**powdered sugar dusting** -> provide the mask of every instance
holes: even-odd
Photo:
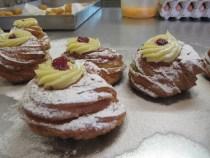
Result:
[[[206,53],[205,56],[205,58],[210,65],[210,58],[209,53]]]
[[[205,58],[210,65],[210,57],[208,53],[206,53],[205,56]]]
[[[199,58],[200,60],[200,57],[197,52],[193,49],[193,47],[187,44],[184,44],[182,50],[180,51],[182,51],[179,57],[177,58],[183,61],[184,62],[188,60],[197,61]]]
[[[105,82],[101,77],[95,74],[89,74],[87,73],[80,81],[67,88],[63,90],[46,90],[43,88],[38,86],[35,82],[35,80],[32,80],[27,87],[25,95],[27,95],[35,101],[35,102],[45,104],[62,104],[69,103],[67,104],[76,103],[82,103],[101,100],[99,99],[104,98],[110,98],[113,96],[109,93],[105,92],[95,92],[94,90],[98,88],[105,87],[112,87]],[[28,100],[23,100],[20,104],[24,105],[28,104]]]
[[[192,46],[185,44],[182,49],[182,51],[179,57],[177,58],[180,59],[182,64],[185,65],[188,70],[193,71],[193,66],[195,65],[201,68],[202,70],[203,68],[201,63],[201,59],[197,52],[192,48]]]
[[[102,51],[95,51],[92,53],[91,54],[92,57],[97,58],[99,55],[99,57],[103,57],[108,58],[106,57],[113,58],[116,56],[120,56],[121,55],[117,53],[116,50],[105,48],[107,49],[105,49]]]
[[[115,126],[115,123],[117,122],[113,121],[112,123],[108,122],[100,122],[100,118],[113,117],[119,116],[124,114],[125,112],[124,106],[122,104],[118,103],[113,103],[103,110],[96,113],[85,116],[80,117],[77,119],[73,120],[70,122],[59,125],[49,124],[43,123],[39,123],[33,120],[27,119],[27,117],[25,116],[27,121],[33,124],[39,124],[47,127],[52,128],[63,131],[75,131],[79,129],[92,128],[96,129],[100,129],[107,128],[111,126]]]
[[[208,77],[210,73],[210,56],[209,55],[210,53],[207,52],[205,55],[204,60],[206,65],[206,69],[207,73],[206,71]]]
[[[159,97],[157,95],[148,89],[146,89],[142,86],[140,84],[136,84],[132,78],[130,78],[130,79],[132,83],[133,85],[134,83],[134,86],[146,94],[148,94],[153,97],[155,98]]]
[[[111,59],[119,58],[121,56],[120,54],[116,52],[116,50],[106,48],[102,48],[102,50],[92,52],[84,56],[85,59],[89,61],[91,61],[95,63],[108,63],[110,60]]]
[[[126,67],[124,66],[119,67],[107,68],[102,68],[101,66],[101,68],[97,66],[97,65],[92,62],[87,61],[83,60],[79,60],[83,62],[85,66],[87,71],[90,73],[95,73],[100,74],[101,72],[105,72],[107,75],[118,72],[123,71],[123,69]]]
[[[49,144],[44,143],[47,139],[44,138],[33,134],[26,126],[22,119],[20,119],[17,109],[18,109],[18,104],[14,104],[16,105],[10,105],[9,111],[5,113],[1,117],[2,121],[6,121],[11,125],[7,130],[5,133],[1,133],[0,140],[0,155],[6,158],[6,157],[10,158],[33,158],[38,157],[42,158],[46,157],[46,152],[50,151],[48,150],[53,150],[51,145]],[[54,155],[49,153],[50,158],[56,158],[58,157]]]
[[[42,116],[44,118],[54,118],[54,117],[58,118],[58,117],[60,118],[68,116],[71,116],[72,114],[71,112],[63,111],[55,109],[47,108],[48,107],[37,106],[32,102],[28,96],[24,96],[24,100],[28,103],[23,105],[22,105],[25,110],[33,112],[34,115]]]

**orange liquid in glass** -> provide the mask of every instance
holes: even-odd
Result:
[[[127,7],[123,6],[122,9],[122,14],[124,17],[137,18],[150,18],[155,16],[157,12],[157,8],[153,7]]]

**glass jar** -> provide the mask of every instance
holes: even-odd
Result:
[[[150,18],[156,16],[158,8],[159,1],[157,0],[121,0],[121,6],[122,14],[124,17],[135,18]]]

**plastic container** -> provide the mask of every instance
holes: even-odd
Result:
[[[121,6],[122,14],[124,17],[135,18],[150,18],[156,16],[158,8],[158,0],[121,0]]]

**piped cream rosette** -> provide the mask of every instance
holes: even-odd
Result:
[[[24,19],[16,20],[13,25],[18,28],[24,28],[32,26],[38,25],[38,21],[34,18],[28,18]]]
[[[161,34],[154,37],[153,37],[144,43],[142,47],[139,50],[139,52],[142,56],[144,59],[145,57],[148,62],[164,62],[169,63],[173,61],[180,55],[183,44],[180,41],[176,40],[176,38],[168,32],[165,34]]]
[[[79,55],[83,55],[82,54],[97,50],[98,49],[101,47],[100,41],[98,39],[83,37],[76,37],[74,38],[70,38],[67,43],[67,51],[70,53],[75,53]]]
[[[37,81],[39,86],[43,86],[46,89],[64,89],[69,86],[80,80],[80,79],[84,74],[85,73],[85,69],[83,65],[79,63],[75,62],[76,63],[71,63],[69,60],[67,63],[67,68],[63,70],[60,70],[58,69],[54,66],[52,61],[48,61],[39,65],[37,70],[35,70],[36,76]]]
[[[30,32],[22,30],[16,29],[12,30],[12,31],[8,33],[4,33],[0,34],[0,48],[7,47],[15,47],[20,45],[28,41],[32,36],[32,34]]]

